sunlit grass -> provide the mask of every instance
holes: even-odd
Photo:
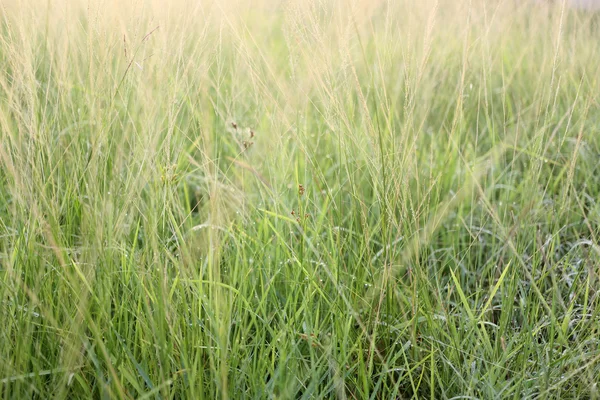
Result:
[[[600,144],[598,15],[568,9],[563,3],[546,6],[510,1],[234,1],[206,3],[180,0],[173,2],[10,2],[1,6],[0,26],[0,396],[6,398],[228,398],[598,398],[600,374]]]

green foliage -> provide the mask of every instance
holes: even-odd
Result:
[[[600,243],[600,143],[598,17],[557,6],[519,5],[509,1],[373,2],[232,2],[207,4],[183,1],[106,6],[97,2],[6,5],[0,21],[0,398],[457,398],[600,398]]]

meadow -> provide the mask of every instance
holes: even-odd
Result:
[[[568,8],[564,0],[548,4],[502,0],[403,0],[49,1],[17,0],[0,2],[0,398],[197,399],[285,399],[600,398],[600,15]]]

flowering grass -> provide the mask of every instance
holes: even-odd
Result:
[[[383,399],[400,398],[600,398],[600,360],[600,88],[599,15],[567,9],[564,2],[548,5],[509,1],[356,1],[254,0],[217,2],[168,1],[20,1],[0,4],[0,398],[14,398],[299,398]]]

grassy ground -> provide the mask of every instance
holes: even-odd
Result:
[[[589,13],[512,1],[285,1],[176,2],[22,1],[0,3],[0,398],[371,398],[600,398],[600,50],[600,18]]]

